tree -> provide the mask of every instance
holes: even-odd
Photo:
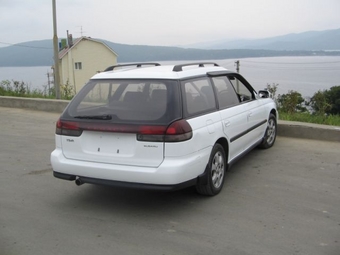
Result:
[[[271,95],[270,96],[275,102],[277,105],[278,103],[277,99],[276,94],[279,84],[277,84],[273,83],[272,85],[268,83],[267,82],[266,90],[270,92]]]
[[[278,98],[279,109],[280,109],[284,112],[291,114],[295,112],[303,112],[307,111],[306,107],[304,106],[305,102],[304,98],[302,96],[299,92],[290,90],[288,93],[288,94],[279,95]]]
[[[327,100],[327,101],[330,105],[330,109],[326,111],[327,112],[325,113],[337,115],[335,114],[340,114],[340,86],[334,86],[329,89],[331,90],[326,90],[325,92],[325,96]]]
[[[318,114],[324,115],[331,107],[327,99],[325,91],[319,91],[315,93],[308,104],[309,105],[310,105],[315,113]]]
[[[335,115],[340,114],[340,86],[334,86],[329,89],[330,90],[320,91],[316,92],[311,99],[310,103],[308,104],[311,106],[315,113],[323,115],[326,114],[330,114]]]

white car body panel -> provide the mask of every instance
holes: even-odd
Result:
[[[201,150],[207,149],[207,147],[210,151],[212,147],[217,136],[219,136],[218,133],[221,133],[220,124],[220,117],[217,111],[213,113],[207,114],[193,118],[188,120],[188,122],[192,128],[193,132],[193,137],[189,140],[184,142],[176,143],[165,143],[165,157],[173,157],[184,156],[190,154],[195,153]]]
[[[107,164],[112,164],[136,166],[156,167],[160,165],[163,160],[163,143],[155,143],[137,141],[136,134],[88,131],[84,131],[80,137],[66,137],[68,136],[61,137],[62,143],[63,153],[66,158],[75,160],[95,162]]]
[[[161,165],[158,167],[143,167],[114,164],[109,164],[69,159],[65,158],[60,148],[56,148],[51,155],[51,162],[53,170],[57,172],[78,176],[90,177],[100,179],[116,181],[138,183],[164,185],[176,185],[193,179],[200,175],[204,170],[210,154],[211,150],[210,148],[206,148],[191,154],[182,156],[165,158]]]
[[[246,131],[247,127],[246,120],[246,110],[244,105],[240,104],[231,108],[220,110],[221,118],[222,119],[221,124],[222,125],[224,134],[227,138],[229,142],[229,162],[235,158],[243,152],[245,147],[249,141],[243,136],[238,138],[237,136],[241,133]]]

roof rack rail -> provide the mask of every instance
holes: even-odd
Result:
[[[131,66],[137,66],[135,67],[139,68],[146,65],[159,66],[161,65],[158,63],[131,63],[129,64],[120,64],[107,67],[104,71],[104,72],[109,71],[111,71],[117,68]]]
[[[196,63],[191,63],[185,64],[175,65],[173,69],[174,73],[175,72],[183,71],[183,67],[187,66],[198,65],[198,67],[204,67],[204,65],[208,65],[208,64],[210,65],[219,66],[219,65],[213,62],[200,62]]]

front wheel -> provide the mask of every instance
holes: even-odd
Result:
[[[218,194],[222,189],[224,182],[225,173],[226,169],[226,159],[225,152],[223,148],[220,144],[215,144],[212,150],[207,167],[206,172],[207,170],[207,180],[206,184],[202,184],[198,183],[196,187],[197,192],[203,195],[213,196]]]
[[[276,118],[274,114],[270,114],[267,124],[267,128],[262,142],[259,147],[265,149],[269,148],[273,146],[275,142],[277,133],[277,123]]]

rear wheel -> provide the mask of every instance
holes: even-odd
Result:
[[[196,189],[199,194],[213,196],[219,193],[222,189],[224,182],[225,173],[226,169],[226,159],[225,152],[223,148],[220,144],[215,144],[212,150],[207,167],[207,179],[206,184],[203,184],[199,183],[196,185]]]
[[[267,127],[263,141],[260,145],[259,147],[265,149],[269,148],[273,146],[275,142],[277,133],[277,123],[276,118],[274,114],[270,114],[267,125]]]

